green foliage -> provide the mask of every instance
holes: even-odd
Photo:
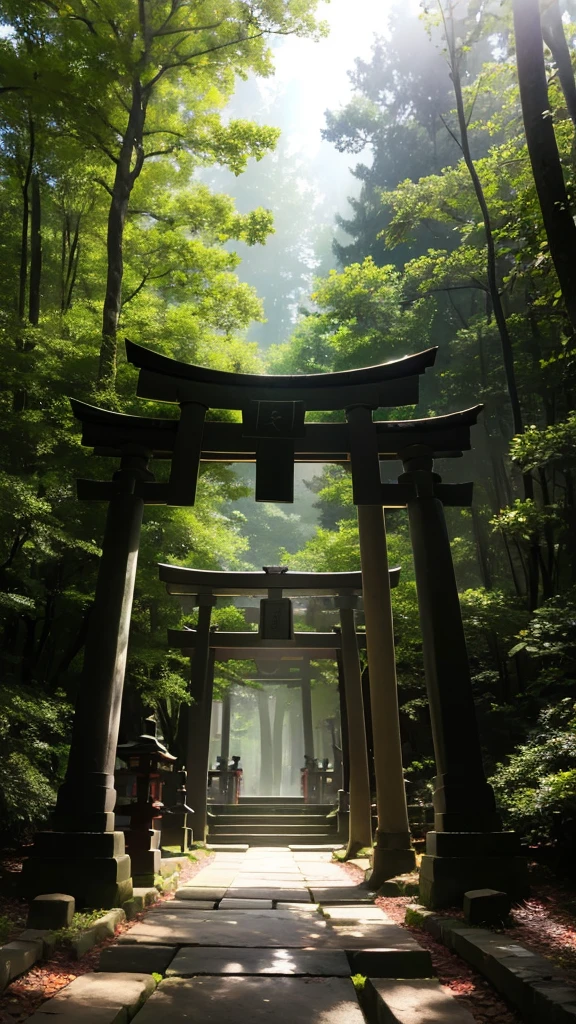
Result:
[[[507,826],[516,829],[526,840],[537,841],[549,839],[556,814],[562,819],[573,818],[576,813],[576,707],[572,699],[567,698],[541,714],[538,727],[527,742],[519,747],[504,764],[498,765],[491,781]]]
[[[0,765],[0,816],[4,840],[17,841],[26,836],[33,825],[45,820],[55,798],[53,786],[62,776],[67,750],[64,742],[71,716],[71,709],[60,694],[41,697],[33,687],[14,688],[3,686],[0,690],[0,737],[3,753]]]

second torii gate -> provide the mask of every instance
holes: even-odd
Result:
[[[362,593],[362,576],[360,572],[328,573],[293,572],[271,566],[261,572],[230,572],[199,570],[160,564],[160,577],[169,593],[198,606],[198,630],[169,630],[169,645],[194,653],[191,668],[191,691],[196,703],[188,708],[186,742],[189,797],[195,809],[194,830],[203,837],[207,826],[206,780],[209,751],[209,718],[211,705],[214,660],[223,655],[241,660],[295,651],[305,653],[310,658],[340,658],[346,699],[348,743],[350,754],[350,812],[348,853],[351,857],[359,849],[372,843],[371,800],[358,647],[365,646],[365,635],[355,633],[355,608]],[[289,639],[269,635],[266,639],[253,632],[214,633],[211,629],[211,611],[217,599],[242,596],[268,598],[276,609],[286,598],[304,596],[332,596],[340,614],[339,632],[325,633],[297,632]],[[392,569],[390,573],[390,586],[398,584],[400,569]],[[311,738],[309,734],[305,739],[305,753],[312,755]],[[303,714],[305,727],[311,715]]]

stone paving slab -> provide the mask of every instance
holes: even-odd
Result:
[[[315,862],[313,863],[322,862],[327,862],[332,863],[332,853],[328,851],[320,852],[321,851],[314,852],[296,851],[292,854],[296,863],[303,862]]]
[[[168,901],[171,909],[176,910],[180,909],[189,911],[190,909],[206,911],[215,909],[217,900],[193,900],[177,897],[172,900]],[[164,903],[157,908],[152,908],[150,912],[155,913],[160,912],[166,904]]]
[[[312,898],[314,902],[325,904],[352,903],[357,904],[361,902],[373,902],[375,894],[366,888],[358,886],[353,887],[348,885],[338,886],[326,886],[311,885]]]
[[[383,923],[388,920],[385,913],[378,907],[374,905],[357,905],[352,904],[343,906],[325,906],[322,911],[325,918],[335,924],[360,923],[374,922],[377,923]]]
[[[146,974],[117,972],[89,973],[78,977],[55,996],[43,1003],[34,1016],[48,1024],[52,1021],[62,1018],[64,1024],[71,1024],[82,1021],[91,1024],[93,1020],[99,1024],[108,1020],[114,1023],[118,1020],[130,1020],[149,996],[155,991],[156,983],[152,977]],[[108,1018],[103,1014],[92,1016],[96,1010],[108,1010]]]
[[[308,890],[304,888],[286,888],[279,886],[270,887],[265,885],[254,887],[230,887],[226,892],[226,898],[257,898],[273,900],[283,899],[292,902],[310,902],[311,898]]]
[[[364,1018],[357,1001],[351,980],[342,978],[317,978],[207,977],[190,979],[171,978],[165,980],[136,1017],[137,1024],[158,1024],[158,1020],[169,1019],[171,1024],[219,1024],[223,1021],[229,1024],[276,1024],[287,1021],[310,1024],[364,1024]]]
[[[346,950],[381,949],[391,949],[401,951],[421,951],[421,948],[411,934],[401,927],[392,923],[377,923],[373,922],[341,925],[333,924],[329,921],[328,926],[330,931],[332,947],[341,948]]]
[[[179,951],[166,972],[168,977],[172,976],[219,975],[223,974],[242,975],[254,975],[269,974],[289,976],[300,975],[339,977],[350,977],[350,967],[345,953],[337,950],[327,950],[264,949],[254,948],[249,949],[227,948],[193,948],[189,947]]]
[[[238,872],[235,869],[219,872],[212,871],[208,868],[196,874],[186,885],[186,887],[193,888],[199,887],[204,888],[213,886],[218,887],[231,885]]]
[[[128,1019],[126,1009],[119,1007],[92,1006],[94,1007],[82,1007],[81,1012],[57,1011],[42,1012],[43,1007],[39,1008],[34,1014],[26,1019],[25,1024],[66,1024],[127,1024]]]
[[[204,902],[215,902],[221,899],[226,895],[227,887],[198,887],[184,886],[176,890],[175,895],[175,899],[182,900]]]
[[[347,955],[351,974],[360,974],[374,978],[430,978],[436,976],[429,951],[419,948],[400,949],[394,948],[347,949]]]
[[[260,910],[273,909],[274,905],[272,900],[248,898],[224,898],[219,905],[219,910],[237,910],[242,909],[247,910],[251,909],[256,910]]]
[[[177,947],[160,945],[154,946],[124,946],[115,944],[102,950],[99,962],[98,970],[109,972],[127,972],[141,974],[165,974],[166,970],[177,951]]]
[[[368,1004],[373,1008],[372,1017],[382,1024],[440,1024],[473,1024],[474,1018],[465,1008],[436,981],[416,979],[409,982],[384,979],[369,979],[365,990]]]
[[[304,887],[298,887],[286,888],[281,886],[263,887],[265,886],[247,887],[238,887],[234,886],[227,889],[226,898],[247,898],[270,899],[274,901],[282,900],[285,902],[294,902],[307,903],[311,902],[311,898],[309,890]]]
[[[155,945],[244,947],[321,948],[327,944],[328,926],[319,915],[295,914],[265,911],[211,911],[207,915],[166,911],[161,914],[149,914],[147,918],[119,937],[119,944],[132,945],[136,944]],[[346,948],[340,943],[336,942],[336,948]]]

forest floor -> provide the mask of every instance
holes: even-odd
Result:
[[[576,888],[561,883],[537,865],[531,865],[531,897],[515,907],[511,915],[511,924],[501,932],[552,961],[564,971],[568,980],[576,986]],[[429,951],[440,982],[465,1006],[479,1024],[518,1024],[522,1019],[497,993],[483,977],[472,969],[456,954],[447,949],[443,944],[421,929],[408,928],[420,944]],[[407,927],[404,922],[406,905],[417,902],[417,897],[379,897],[375,901],[395,923]],[[462,908],[450,908],[437,912],[442,916],[463,918]],[[354,865],[345,865],[355,881],[360,881],[362,874]]]
[[[50,959],[42,961],[10,984],[0,996],[0,1024],[19,1024],[33,1014],[40,1004],[57,993],[62,988],[79,976],[95,970],[99,960],[102,949],[116,941],[119,935],[129,930],[144,917],[144,911],[130,921],[126,921],[117,927],[115,935],[96,945],[79,960],[73,959],[68,949],[57,950]],[[7,896],[0,893],[0,920],[7,918],[12,926],[2,937],[2,944],[15,938],[26,927],[27,903],[13,896]],[[199,858],[197,862],[190,861],[181,872],[179,881],[184,883],[213,860],[214,854],[208,854]],[[0,870],[13,875],[21,869],[21,861],[14,857],[1,859]],[[174,893],[159,894],[159,902],[167,902],[174,899]]]

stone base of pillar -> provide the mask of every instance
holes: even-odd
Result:
[[[513,901],[523,898],[528,894],[528,860],[520,854],[520,844],[518,836],[512,832],[476,833],[453,833],[431,832],[427,834],[427,851],[422,860],[420,871],[420,898],[423,904],[433,909],[462,905],[464,893],[469,890],[489,888],[506,892]]]
[[[160,831],[151,829],[150,830],[134,831],[129,830],[125,835],[128,846],[132,868],[133,884],[138,887],[150,887],[154,886],[156,876],[161,872]]]
[[[192,843],[192,829],[185,824],[171,824],[167,826],[162,825],[161,836],[161,849],[176,848],[182,853],[186,853],[190,851]]]
[[[406,833],[397,834],[377,832],[372,871],[367,880],[373,890],[381,887],[383,883],[399,874],[404,874],[415,870],[416,864],[416,857],[414,849],[410,845],[410,835]]]
[[[21,885],[22,895],[29,899],[44,893],[61,892],[75,897],[77,909],[85,907],[106,909],[119,906],[132,897],[133,889],[130,858],[125,852],[124,834],[120,832],[94,833],[43,832],[36,835],[31,856],[24,862]]]

